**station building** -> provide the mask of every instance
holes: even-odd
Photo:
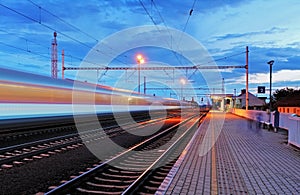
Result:
[[[232,108],[236,108],[245,109],[246,107],[246,91],[244,88],[242,91],[241,89],[241,94],[237,96],[235,96],[232,94],[211,94],[210,99],[211,97],[212,105],[212,109],[217,110],[224,111],[228,111]],[[261,98],[257,97],[251,93],[249,92],[248,91],[249,105],[249,109],[256,110],[262,110],[262,108],[266,105],[265,100],[265,98]]]
[[[223,111],[227,111],[232,108],[233,108],[234,104],[233,94],[211,94],[210,96],[212,103],[212,109],[217,110]]]
[[[262,108],[266,105],[265,98],[256,97],[256,96],[249,92],[248,93],[249,103],[248,108],[252,110],[262,110]],[[242,91],[241,89],[241,94],[236,97],[235,98],[235,108],[245,109],[246,107],[246,91],[244,88]]]

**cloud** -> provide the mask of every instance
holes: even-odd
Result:
[[[294,82],[299,82],[300,80],[300,76],[299,78],[300,72],[300,70],[293,70],[283,69],[272,73],[272,83],[276,84],[277,83]],[[268,73],[255,73],[249,75],[249,83],[254,84],[269,84],[270,80],[270,74]],[[239,76],[241,77],[230,79],[229,78],[230,82],[231,82],[235,84],[245,83],[245,76]]]
[[[216,61],[217,65],[245,65],[245,53],[232,57],[227,57],[245,51],[245,46],[249,45],[250,84],[269,83],[268,72],[270,67],[265,63],[271,59],[275,60],[273,80],[276,85],[293,80],[293,82],[300,82],[296,75],[299,75],[300,53],[300,43],[299,12],[300,2],[296,0],[285,1],[275,0],[271,2],[258,0],[246,1],[234,0],[230,1],[218,0],[213,1],[205,0],[196,2],[193,12],[188,22],[186,32],[201,42],[211,53]],[[83,3],[79,0],[61,2],[55,1],[34,0],[35,3],[85,32],[91,35],[100,41],[111,34],[130,27],[153,24],[139,1],[131,0],[110,1],[106,0],[90,0]],[[33,55],[33,53],[49,54],[53,31],[46,28],[0,6],[1,17],[0,22],[0,27],[11,33],[11,35],[0,32],[3,39],[1,41],[11,45],[31,50],[32,54],[0,45],[0,49],[4,51],[0,54],[2,62],[8,62],[12,68],[18,65],[21,70],[32,70],[41,74],[49,75],[50,61],[50,57],[44,59]],[[174,0],[170,1],[149,1],[143,0],[144,6],[157,24],[182,30],[189,16],[189,12],[193,5],[193,1]],[[41,17],[42,23],[50,26],[62,32],[91,47],[97,42],[92,38],[64,23],[54,16],[42,10],[28,1],[18,2],[3,0],[1,3],[19,11],[37,20]],[[58,55],[60,59],[61,48],[65,50],[65,60],[66,66],[79,66],[79,59],[83,59],[90,49],[58,32]],[[227,69],[221,71],[229,88],[245,87],[245,69]],[[164,62],[171,64],[180,64],[173,53],[159,52],[153,49],[148,51],[149,59]],[[199,59],[199,53],[193,48],[182,48],[183,43],[172,45],[173,49],[182,50]],[[150,33],[161,41],[170,40],[168,32],[163,35],[156,30],[152,32],[140,32],[141,34]],[[118,42],[114,43],[106,43],[108,55],[112,54],[117,48],[121,47]],[[130,57],[118,56],[120,60],[130,65],[132,62]],[[74,78],[74,72],[67,72],[67,76]],[[203,63],[209,65],[210,60],[203,59]],[[14,54],[17,58],[12,55],[5,55],[4,52]],[[43,64],[49,68],[44,72]],[[31,43],[23,38],[36,42]],[[131,37],[121,37],[127,40]],[[115,59],[115,63],[121,63]],[[27,66],[29,63],[32,67]],[[288,76],[288,79],[283,76]]]
[[[251,38],[252,36],[263,35],[269,35],[273,34],[286,32],[289,29],[285,28],[274,27],[268,30],[262,31],[247,32],[243,33],[229,34],[224,34],[226,35],[212,37],[212,40],[217,41],[223,40],[226,39],[226,40],[231,39],[240,38],[244,37]]]

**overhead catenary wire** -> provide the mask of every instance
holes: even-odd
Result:
[[[159,11],[154,2],[154,6],[156,10],[157,8],[158,14],[159,14],[162,21],[167,28],[168,30],[168,27],[165,21]],[[226,59],[232,56],[227,56],[219,59],[217,59],[213,61],[218,61],[224,59]],[[38,19],[40,20],[35,20],[35,22],[43,23],[42,22],[42,18]],[[84,60],[75,56],[73,58],[80,60]],[[154,18],[152,17],[151,17],[153,20],[155,25],[156,24],[158,23],[155,20],[154,22]],[[35,18],[32,18],[29,16],[25,18],[29,18],[33,19]],[[190,16],[193,12],[194,11],[190,11]],[[240,54],[234,54],[236,55],[231,55],[233,56],[238,55]],[[35,53],[31,51],[30,51],[29,53]],[[88,63],[95,64],[95,63],[88,62]],[[57,31],[58,32],[62,34],[61,32]],[[194,2],[195,5],[196,0]],[[27,50],[31,50],[29,49],[27,48]],[[73,56],[69,55],[67,56],[71,56],[71,57]],[[42,9],[41,6],[40,9]],[[243,52],[241,53],[246,53],[244,52]],[[209,62],[207,63],[212,63],[210,62]],[[26,38],[25,40],[27,41]],[[191,10],[193,10],[192,8]],[[42,25],[41,23],[40,25]],[[99,52],[101,52],[100,50]],[[194,8],[194,5],[193,6]]]
[[[170,47],[172,52],[175,56],[175,57],[179,63],[180,64],[182,65],[182,62],[181,61],[174,50],[172,48],[172,36],[168,27],[165,21],[159,11],[154,1],[152,0],[152,2],[160,17],[170,36],[171,40],[171,44],[168,46]],[[140,3],[146,13],[152,22],[160,33],[162,33],[158,26],[158,25],[149,12],[144,4],[141,0],[139,0]],[[167,43],[168,45],[168,42]]]
[[[24,40],[24,41],[32,43],[48,50],[51,48],[49,47],[47,47],[37,42],[31,40],[22,36],[17,35],[14,33],[12,33],[2,29],[0,29],[0,31],[12,36],[17,37]]]
[[[230,55],[231,56],[227,56],[213,60],[209,61],[205,63],[199,64],[196,66],[200,68],[202,65],[206,65],[211,63],[215,63],[214,62],[223,60],[236,56],[241,55],[246,53],[246,51],[242,52]],[[196,73],[197,69],[195,70],[194,70],[190,76],[189,75],[188,79],[192,79],[190,78]]]
[[[227,56],[226,56],[219,58],[209,61],[204,64],[198,64],[200,65],[204,65],[209,63],[213,63],[214,62],[223,60],[233,57],[244,54],[247,52],[245,51],[238,53]]]
[[[53,31],[57,32],[70,39],[86,47],[91,48],[91,46],[87,45],[87,44],[80,41],[60,31],[58,31],[58,30],[43,23],[41,23],[37,20],[16,10],[6,6],[0,3],[1,6],[24,17],[28,19],[45,27]]]
[[[179,45],[181,43],[182,37],[185,32],[191,16],[192,16],[192,14],[194,10],[195,5],[197,0],[194,0],[193,4],[189,12],[189,14],[186,21],[181,34],[178,43],[179,41]]]
[[[189,14],[183,29],[182,31],[185,32],[189,21],[191,16],[192,16],[192,14],[194,10],[195,5],[197,0],[194,0],[193,4],[189,12]]]
[[[156,22],[155,21],[148,11],[144,4],[141,0],[139,0],[139,2],[142,6],[144,10],[155,26],[158,28]]]
[[[12,48],[26,52],[34,54],[41,57],[48,58],[50,57],[43,54],[39,53],[26,49],[14,46],[15,45],[11,45],[3,42],[0,42],[0,44],[4,45],[8,47]]]
[[[46,46],[31,40],[22,36],[18,36],[18,35],[7,31],[2,29],[0,29],[0,31],[15,37],[17,37],[26,41],[26,43],[29,42],[39,46],[48,50],[48,55],[49,55],[50,47],[48,47]],[[42,57],[49,58],[49,56],[42,55],[40,55],[40,53],[34,51],[28,47],[28,44],[26,49],[22,48],[7,44],[8,43],[1,42],[1,44],[15,49],[33,54],[38,55]],[[94,65],[96,65],[96,63],[92,62],[89,61],[73,55],[69,54],[65,54],[65,56],[75,59],[79,60],[79,61],[88,63]]]
[[[31,17],[16,10],[0,3],[0,7],[1,6],[17,14],[22,16],[27,19],[45,27],[45,28],[49,28],[48,29],[56,32],[68,38],[73,41],[78,43],[79,44],[88,48],[96,51],[97,52],[101,53],[108,56],[110,55],[105,53],[104,52],[99,50],[100,49],[95,49],[91,46],[71,36],[67,35],[67,34],[52,27],[38,20]],[[123,64],[127,65],[128,64],[116,58],[115,60]]]
[[[83,31],[77,27],[64,20],[55,14],[49,11],[36,3],[31,0],[26,0],[28,1],[37,7],[41,10],[45,11],[47,13],[56,18],[60,21],[64,23],[74,29],[85,35],[89,37],[97,42],[99,42],[99,40],[91,35]],[[41,23],[41,19],[40,17],[40,21]]]
[[[197,2],[197,0],[194,0],[191,8],[189,12],[189,14],[183,29],[182,32],[183,32],[182,35],[185,32],[191,16],[192,16],[195,6]],[[228,56],[224,56],[226,57],[219,58],[215,60],[210,61],[202,64],[198,64],[197,66],[205,65],[213,62],[222,60],[226,59],[239,55],[243,54],[246,52],[242,52]],[[166,27],[167,28],[168,28],[167,23],[166,25],[165,21],[160,13],[160,12],[156,5],[154,0],[151,0],[152,4],[153,2],[154,7],[157,11],[159,15],[159,16]],[[181,34],[180,41],[182,37],[182,36]],[[145,6],[144,7],[143,5],[144,9],[146,9]],[[175,55],[177,58],[176,52]],[[192,76],[194,74],[193,72]]]
[[[51,12],[43,7],[39,5],[31,0],[26,0],[28,1],[37,7],[41,10],[42,10],[47,13],[56,18],[60,21],[64,23],[70,27],[92,39],[98,43],[100,41],[97,38],[86,32],[77,27],[58,16],[52,12]],[[114,49],[107,44],[106,44],[102,42],[103,43],[100,43],[105,45],[112,50],[116,50]],[[40,19],[41,21],[41,18]]]
[[[94,62],[89,61],[81,58],[79,57],[74,56],[69,54],[64,54],[65,57],[70,57],[72,59],[76,59],[80,61],[81,62],[83,62],[96,66],[100,65],[98,64],[97,64]]]
[[[160,12],[154,0],[151,0],[152,4],[153,2],[154,7],[157,11],[160,18],[165,27],[166,27],[170,37],[171,42],[170,47],[176,59],[179,63],[181,66],[182,64],[182,62],[175,51],[174,51],[172,46],[173,44],[172,45],[173,41],[173,37],[168,26],[165,21]],[[179,46],[176,41],[175,43],[177,47],[176,49],[179,51]]]

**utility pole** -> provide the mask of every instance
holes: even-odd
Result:
[[[270,111],[269,119],[269,123],[271,123],[271,117],[272,103],[272,66],[274,62],[274,60],[270,60],[272,61],[267,62],[270,66],[270,89],[269,100],[270,98],[269,102],[270,100],[269,105],[269,111],[270,109],[269,113]]]
[[[249,54],[248,46],[246,46],[246,110],[248,110],[249,104],[249,91],[248,87],[249,89],[248,81],[249,83],[248,79],[250,78],[248,78],[249,70],[248,72],[249,67],[248,60],[248,52]]]
[[[144,76],[144,94],[146,94],[146,76]]]
[[[225,97],[225,81],[223,77],[222,80],[222,93]]]
[[[236,108],[236,89],[234,89],[234,103],[233,107]]]
[[[140,93],[140,74],[141,66],[140,68],[141,64],[145,63],[145,61],[144,57],[140,54],[139,53],[136,57],[136,58],[138,65],[138,93]]]
[[[65,70],[64,65],[64,50],[62,50],[62,79],[64,79],[64,68]]]
[[[52,53],[51,58],[51,77],[57,79],[57,60],[58,62],[57,57],[57,39],[56,41],[57,34],[58,33],[54,32],[54,39],[52,41],[52,51],[51,55]]]

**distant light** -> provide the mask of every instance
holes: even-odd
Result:
[[[181,84],[185,85],[186,84],[186,80],[183,78],[180,79]]]

